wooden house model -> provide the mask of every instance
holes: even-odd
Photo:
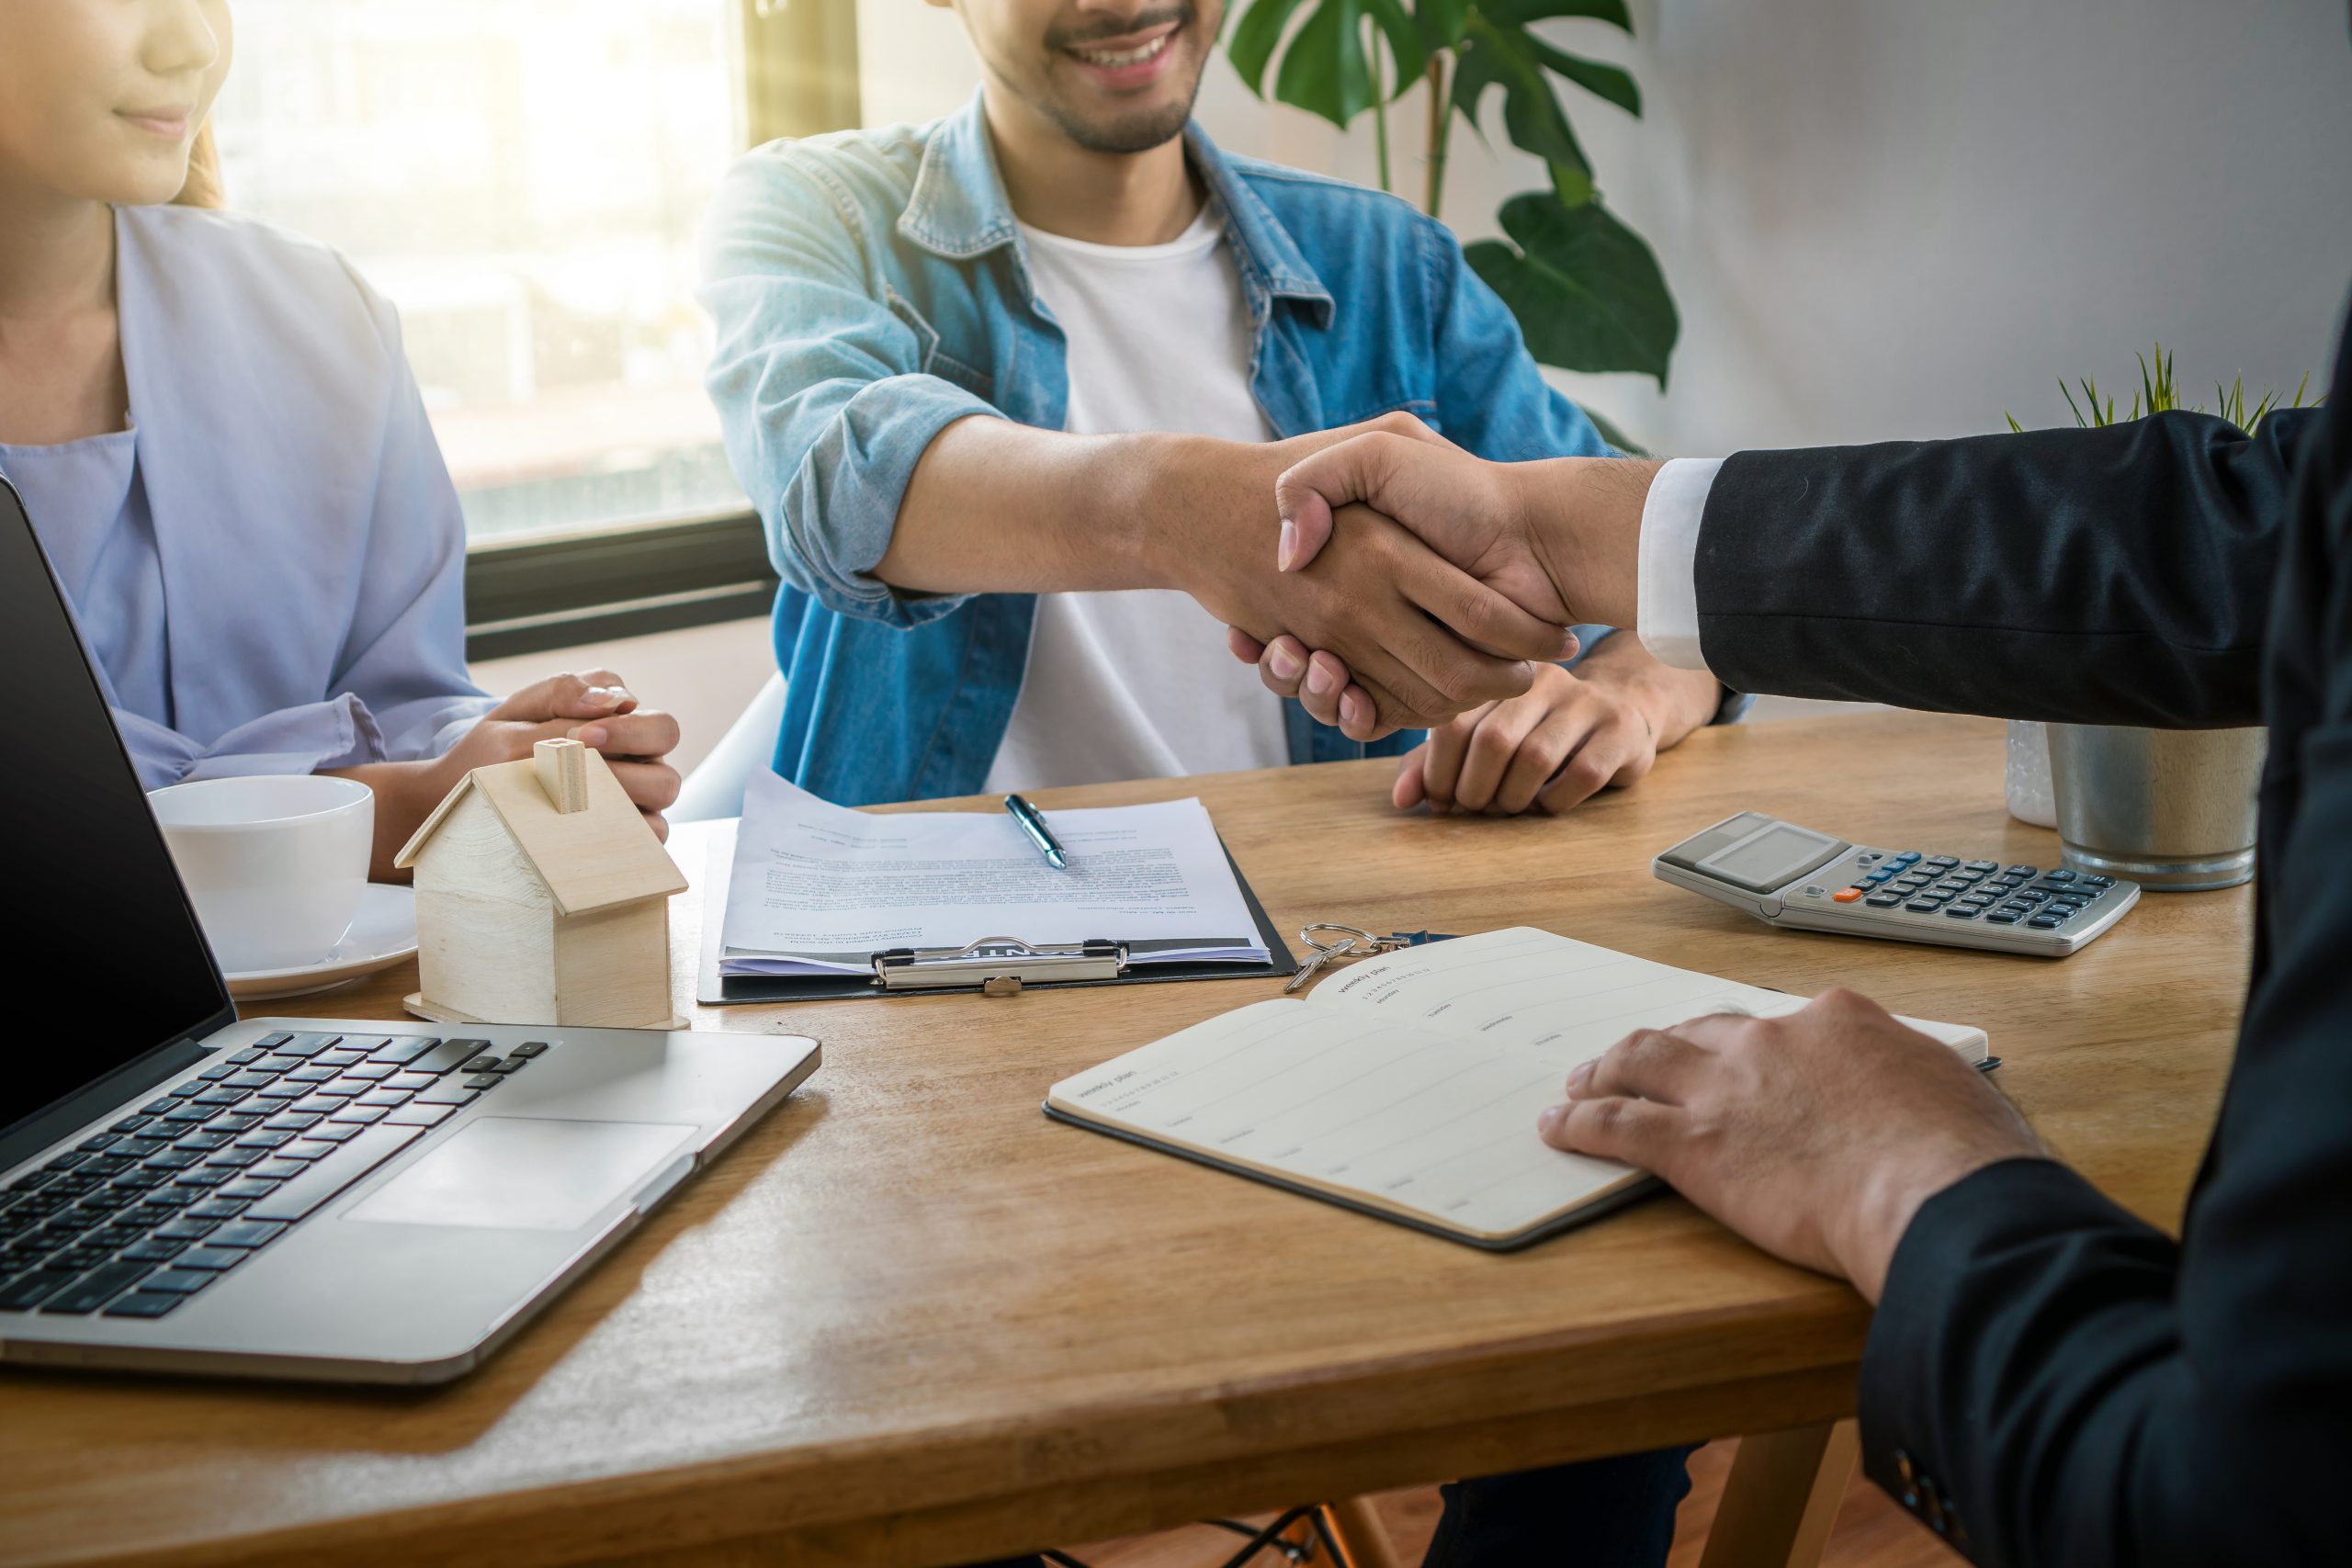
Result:
[[[414,872],[421,987],[405,1004],[413,1014],[441,1021],[683,1029],[672,1013],[667,899],[688,884],[600,754],[574,739],[539,741],[533,758],[474,769],[434,811],[394,861]]]

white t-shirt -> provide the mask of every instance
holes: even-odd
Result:
[[[1289,761],[1283,704],[1226,648],[1224,625],[1181,591],[1135,590],[1040,594],[1024,676],[1007,732],[987,776],[988,792],[1278,766]],[[1069,388],[1066,430],[1080,434],[1174,432],[1261,443],[1273,435],[1250,390],[1251,323],[1234,257],[1206,209],[1176,241],[1153,246],[1106,246],[1022,228],[1035,289],[1066,333]]]

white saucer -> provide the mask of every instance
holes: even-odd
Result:
[[[230,973],[225,976],[232,998],[252,1000],[302,995],[341,985],[398,963],[414,953],[418,945],[414,897],[410,886],[368,884],[348,932],[327,956],[311,964],[281,969]]]

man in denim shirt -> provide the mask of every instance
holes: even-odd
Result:
[[[1405,752],[1422,739],[1413,729],[1365,748],[1267,693],[1225,655],[1222,622],[1263,634],[1316,626],[1395,724],[1485,701],[1406,764],[1396,798],[1511,810],[1566,807],[1609,782],[1631,782],[1662,749],[1716,713],[1720,693],[1588,627],[1576,676],[1544,662],[1568,650],[1557,636],[1369,513],[1350,521],[1349,548],[1287,581],[1273,570],[1272,478],[1339,426],[1414,420],[1490,459],[1606,452],[1589,420],[1541,379],[1505,307],[1469,270],[1448,231],[1384,195],[1217,152],[1187,116],[1220,18],[1216,0],[970,0],[960,7],[988,76],[971,107],[933,125],[776,143],[748,155],[729,174],[707,228],[705,301],[719,328],[710,382],[734,466],[766,522],[780,572],[776,652],[788,679],[777,771],[830,799],[857,803]],[[1467,601],[1483,618],[1459,640],[1421,614]]]
[[[1358,512],[1308,570],[1277,572],[1273,479],[1295,459],[1372,421],[1507,460],[1608,451],[1587,417],[1543,382],[1506,308],[1469,270],[1450,231],[1387,196],[1217,152],[1188,117],[1223,0],[960,0],[987,81],[965,111],[935,124],[771,144],[738,163],[713,205],[702,297],[719,330],[709,381],[736,469],[763,516],[781,574],[775,647],[789,683],[776,769],[820,795],[857,803],[1361,756],[1369,750],[1268,692],[1226,652],[1226,626],[1337,653],[1388,724],[1491,700],[1423,741],[1410,730],[1368,749],[1407,758],[1396,798],[1479,809],[1559,809],[1645,770],[1657,751],[1718,712],[1719,688],[1658,667],[1633,638],[1546,626],[1374,513]],[[1578,1562],[1662,1561],[1685,1480],[1677,1450],[1453,1485],[1430,1563],[1562,1562],[1559,1519],[1574,1518]]]

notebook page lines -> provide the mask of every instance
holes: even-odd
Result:
[[[1534,1054],[1564,1069],[1598,1055],[1634,1028],[1668,1026],[1705,1013],[1726,1010],[1768,1014],[1803,1005],[1801,999],[1539,933],[1513,931],[1472,940],[1482,951],[1460,954],[1426,948],[1362,966],[1327,1002]]]

